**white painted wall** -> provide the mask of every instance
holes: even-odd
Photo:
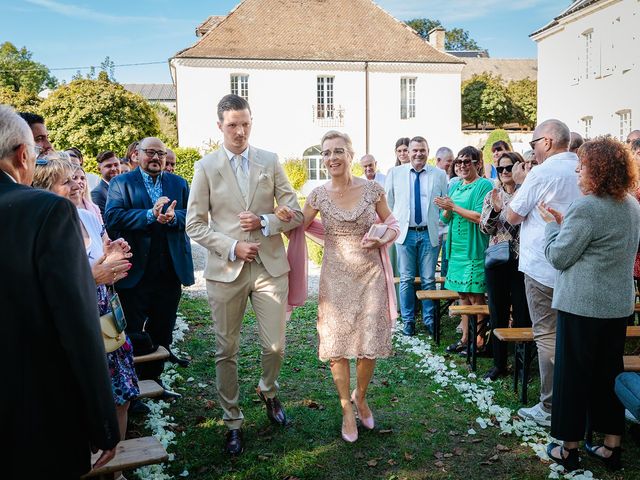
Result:
[[[365,136],[365,79],[364,64],[329,64],[318,64],[316,69],[289,63],[249,62],[235,61],[230,65],[187,66],[191,61],[174,60],[179,141],[180,145],[202,148],[208,140],[221,141],[223,136],[216,126],[216,105],[220,98],[230,92],[230,74],[249,74],[249,99],[253,116],[252,145],[278,153],[282,159],[301,158],[305,149],[318,144],[324,132],[333,129],[347,132],[352,138],[357,160],[366,153]],[[434,72],[425,72],[431,67],[417,66],[378,65],[370,67],[369,80],[370,104],[370,141],[369,150],[378,160],[380,170],[385,172],[395,163],[394,146],[397,138],[421,135],[428,139],[432,156],[438,147],[446,145],[456,150],[462,147],[460,108],[460,66],[436,67]],[[320,127],[313,116],[318,75],[334,75],[334,106],[345,110],[343,126]],[[416,77],[416,118],[404,120],[400,118],[400,81],[402,77]]]
[[[640,2],[636,0],[604,0],[573,15],[561,20],[561,24],[534,37],[538,44],[538,120],[557,118],[567,123],[570,129],[585,135],[585,127],[582,118],[592,116],[591,130],[587,135],[592,138],[597,135],[608,134],[621,138],[620,119],[616,112],[626,109],[631,110],[631,129],[640,128],[640,96],[637,89],[640,84]],[[586,68],[586,42],[584,33],[592,29],[592,52],[588,78]]]

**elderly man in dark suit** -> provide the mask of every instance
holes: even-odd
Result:
[[[139,141],[137,156],[140,168],[114,178],[110,183],[105,215],[107,228],[118,232],[131,246],[133,266],[127,277],[116,284],[128,322],[127,333],[147,332],[155,343],[170,349],[178,304],[181,296],[181,286],[194,284],[194,276],[190,242],[185,232],[185,220],[189,189],[186,181],[179,176],[163,171],[167,150],[163,142],[157,138],[151,137]],[[169,360],[186,367],[189,362],[172,354]]]
[[[95,285],[86,256],[75,205],[63,197],[29,187],[33,178],[37,149],[27,123],[6,106],[0,105],[0,231],[2,286],[0,290],[1,322],[6,341],[0,351],[0,363],[5,366],[0,397],[0,423],[3,435],[8,441],[0,451],[3,478],[59,478],[76,479],[90,470],[91,448],[104,450],[95,466],[105,465],[113,456],[120,437],[98,316]]]

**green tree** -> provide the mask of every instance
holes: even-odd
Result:
[[[194,173],[194,165],[196,161],[200,160],[202,156],[198,149],[190,147],[185,147],[183,148],[179,147],[173,148],[172,149],[176,155],[176,166],[175,173],[186,179],[189,183],[192,181]]]
[[[8,87],[17,92],[22,90],[27,92],[38,93],[46,87],[54,89],[57,85],[57,79],[53,76],[45,65],[32,60],[32,52],[28,51],[25,46],[19,49],[10,42],[6,41],[0,45],[0,86],[4,87]]]
[[[445,49],[454,51],[473,50],[480,50],[481,48],[474,39],[470,36],[469,32],[461,28],[454,28],[450,30],[446,30],[445,37]],[[434,28],[439,27],[443,27],[442,23],[438,20],[423,18],[417,18],[404,22],[412,28],[423,38],[427,41],[429,32]]]
[[[492,123],[495,126],[500,127],[511,120],[513,116],[513,106],[506,87],[499,76],[494,76],[488,73],[477,74],[462,84],[462,122],[474,124],[477,129],[480,124]]]
[[[0,104],[6,104],[12,106],[16,111],[38,113],[42,99],[35,93],[24,90],[15,91],[9,87],[0,86]]]
[[[159,122],[160,132],[158,136],[168,147],[172,148],[178,145],[177,122],[175,112],[171,111],[167,106],[157,102],[152,102],[150,105],[156,114]]]
[[[535,128],[537,121],[537,81],[527,78],[517,81],[512,81],[508,84],[507,89],[513,105],[513,120],[532,129]]]
[[[141,97],[126,90],[120,85],[104,79],[92,80],[85,79],[73,81],[56,89],[42,104],[41,112],[47,120],[47,126],[52,140],[59,149],[72,145],[81,149],[86,157],[96,156],[101,151],[112,150],[122,154],[131,142],[149,136],[157,136],[159,132],[159,123],[156,115],[147,101]]]

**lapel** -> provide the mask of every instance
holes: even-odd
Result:
[[[162,185],[163,196],[169,197],[171,203],[175,200],[179,201],[178,202],[175,208],[178,209],[183,208],[181,205],[181,199],[176,193],[173,188],[174,184],[169,177],[168,173],[164,172],[161,179]]]
[[[250,146],[249,149],[249,184],[247,204],[247,209],[251,205],[257,189],[261,173],[262,173],[264,169],[264,165],[258,163],[259,158],[255,149]]]
[[[245,199],[243,197],[237,182],[236,176],[231,167],[231,163],[226,154],[224,148],[220,147],[217,154],[217,168],[225,183],[233,196],[240,205],[243,211],[246,210],[247,206]]]
[[[145,186],[140,168],[140,166],[132,172],[133,181],[132,202],[134,206],[138,199],[142,201],[144,208],[148,209],[153,208],[153,204]]]

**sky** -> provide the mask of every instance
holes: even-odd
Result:
[[[25,47],[33,53],[33,60],[45,64],[58,79],[68,81],[80,67],[99,66],[107,56],[115,63],[115,79],[121,83],[171,83],[168,60],[179,51],[196,43],[195,28],[210,15],[225,15],[238,4],[238,0],[195,1],[189,0],[110,0],[106,1],[74,0],[0,0],[0,43],[9,41],[18,47]],[[571,3],[567,0],[377,0],[378,5],[398,19],[427,18],[440,20],[445,28],[462,28],[469,31],[471,37],[494,58],[536,58],[536,44],[527,36],[547,23]],[[87,73],[89,68],[82,68],[81,73]]]

